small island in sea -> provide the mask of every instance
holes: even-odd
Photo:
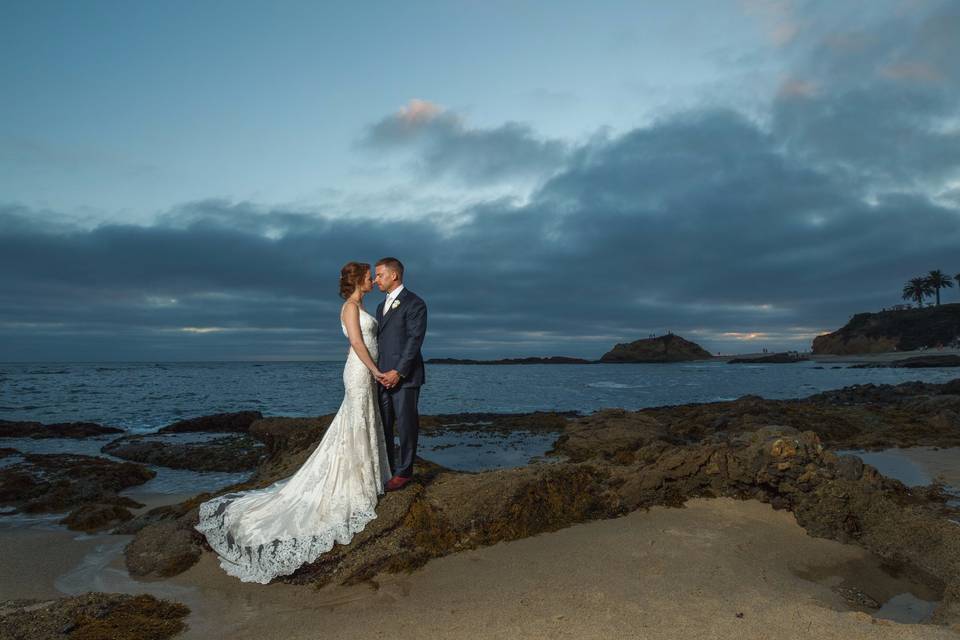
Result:
[[[701,346],[672,333],[666,335],[637,340],[629,343],[622,343],[615,346],[601,357],[600,362],[613,363],[630,362],[639,363],[677,362],[713,359],[712,355]]]
[[[427,364],[494,365],[529,364],[585,364],[608,363],[659,363],[711,359],[715,358],[698,344],[671,333],[660,336],[647,338],[616,345],[598,360],[591,360],[562,356],[511,358],[491,360],[481,360],[450,358],[437,358],[426,360]]]

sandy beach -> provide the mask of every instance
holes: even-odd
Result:
[[[721,498],[690,500],[684,508],[656,507],[615,519],[577,525],[558,531],[436,559],[411,574],[382,574],[371,584],[324,587],[244,584],[223,573],[211,553],[186,572],[170,580],[136,582],[127,577],[119,553],[100,571],[70,574],[58,583],[80,587],[77,577],[96,578],[96,589],[144,592],[181,601],[192,608],[184,638],[310,638],[331,634],[339,638],[610,638],[742,637],[747,638],[956,638],[959,630],[923,624],[902,624],[854,610],[837,592],[837,586],[862,590],[881,603],[911,590],[921,601],[937,597],[922,586],[886,575],[875,558],[861,548],[809,536],[789,513],[759,502]],[[70,542],[77,534],[55,532],[38,543],[37,533],[2,533],[7,560],[0,568],[5,597],[53,597],[55,578],[110,535]],[[18,576],[31,575],[29,594]],[[39,562],[34,550],[43,544],[45,561]]]
[[[670,638],[690,636],[808,638],[813,634],[826,638],[956,638],[955,634],[941,627],[897,624],[854,611],[829,587],[844,582],[872,590],[874,599],[893,598],[904,585],[886,577],[870,554],[856,547],[810,537],[796,523],[793,516],[756,501],[691,500],[685,509],[657,508],[612,520],[577,525],[561,531],[441,558],[410,574],[378,576],[378,586],[328,587],[317,591],[311,587],[243,584],[225,575],[209,554],[197,566],[170,581],[174,585],[196,589],[194,597],[182,599],[193,609],[186,638],[310,638],[334,628],[339,638],[502,637],[530,638],[545,637],[594,638],[625,637]],[[821,576],[818,583],[798,576],[808,572]]]

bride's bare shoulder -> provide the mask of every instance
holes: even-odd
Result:
[[[359,304],[353,301],[348,300],[342,305],[340,316],[342,321],[345,321],[349,319],[359,317]]]

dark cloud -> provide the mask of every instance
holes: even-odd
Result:
[[[562,141],[539,138],[528,125],[511,121],[493,129],[469,128],[460,116],[426,101],[412,100],[408,106],[370,126],[361,142],[362,147],[379,150],[404,150],[416,152],[415,168],[420,175],[429,178],[452,178],[471,184],[482,184],[536,178],[560,168],[568,150],[568,145]]]
[[[854,312],[897,303],[902,280],[932,268],[952,269],[960,239],[957,209],[941,207],[919,194],[888,195],[870,204],[845,180],[795,161],[772,136],[735,112],[712,110],[684,114],[578,150],[565,170],[544,185],[523,207],[500,200],[461,211],[465,222],[453,231],[436,228],[430,221],[347,220],[217,201],[192,203],[166,215],[152,227],[109,225],[86,231],[38,228],[23,210],[0,211],[0,300],[5,339],[25,341],[48,357],[50,344],[66,349],[64,335],[79,348],[101,343],[104,355],[142,351],[142,357],[318,356],[337,357],[342,349],[337,322],[336,278],[343,262],[397,255],[407,263],[409,284],[429,301],[432,316],[428,355],[599,354],[615,342],[673,329],[715,349],[734,349],[735,334],[768,333],[762,346],[808,347],[811,332],[840,326]]]
[[[957,178],[960,168],[960,122],[957,118],[960,89],[960,6],[954,1],[935,3],[921,3],[886,14],[864,26],[811,30],[804,40],[809,52],[796,63],[781,88],[773,109],[773,129],[792,152],[809,162],[858,177],[866,190],[895,190],[940,184]]]
[[[429,302],[428,356],[600,355],[613,343],[671,330],[715,350],[746,351],[768,348],[808,348],[813,334],[841,326],[854,313],[897,304],[903,281],[934,268],[959,273],[960,211],[957,133],[960,77],[948,62],[960,57],[955,5],[943,4],[901,23],[880,22],[858,31],[817,30],[816,45],[803,30],[789,38],[798,60],[763,123],[727,109],[706,108],[671,115],[642,128],[573,147],[538,139],[529,129],[512,123],[493,130],[468,130],[455,115],[420,102],[368,130],[366,145],[415,151],[425,170],[480,182],[536,173],[545,179],[526,201],[495,200],[447,213],[441,226],[433,216],[416,220],[354,219],[219,200],[187,203],[159,217],[152,226],[105,225],[92,229],[74,228],[50,213],[11,206],[0,208],[0,341],[3,359],[191,359],[281,357],[341,358],[344,346],[337,319],[336,281],[342,263],[396,255],[407,264],[409,285]]]

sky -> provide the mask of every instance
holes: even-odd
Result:
[[[430,314],[425,357],[600,356],[615,344],[672,331],[720,354],[808,348],[814,336],[840,328],[853,314],[898,305],[904,281],[933,269],[960,274],[960,30],[960,0],[687,0],[672,2],[248,2],[14,2],[0,0],[0,339],[0,361],[339,360],[347,348],[339,324],[338,276],[343,263],[396,256],[406,265],[406,285],[426,300]],[[384,295],[374,290],[365,303],[370,312]],[[944,302],[960,301],[956,287],[941,294]]]

